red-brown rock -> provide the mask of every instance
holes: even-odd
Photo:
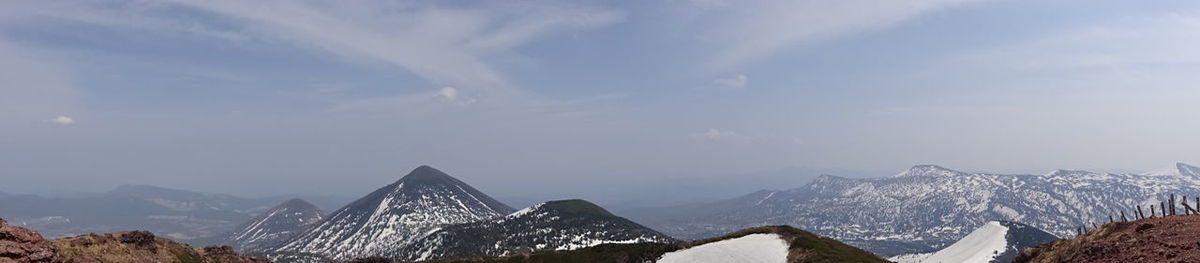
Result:
[[[1125,223],[1120,222],[1106,224],[1079,237],[1049,243],[1026,249],[1012,262],[1025,263],[1050,263],[1073,262],[1108,263],[1162,262],[1200,262],[1200,233],[1200,215],[1177,215],[1139,220]]]
[[[41,235],[34,231],[19,227],[9,225],[4,219],[0,219],[0,263],[47,263],[55,261],[57,255],[54,247],[52,243],[44,239]]]

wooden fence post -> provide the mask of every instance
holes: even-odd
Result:
[[[1154,218],[1156,213],[1155,207],[1154,205],[1150,205],[1151,214],[1149,218]]]
[[[1197,215],[1195,214],[1200,214],[1200,210],[1198,210],[1194,208],[1190,205],[1185,202],[1183,202],[1182,205],[1186,214]]]
[[[1187,200],[1188,200],[1186,196],[1181,196],[1180,202],[1181,204],[1184,208],[1184,210],[1182,214],[1186,215],[1190,215],[1191,213],[1187,204]]]
[[[1128,222],[1127,218],[1123,211],[1124,210],[1120,210],[1120,217],[1123,223],[1124,222]]]
[[[1137,205],[1137,214],[1136,216],[1139,220],[1144,218],[1144,215],[1142,209],[1140,205]]]
[[[1171,205],[1169,211],[1170,209],[1170,215],[1174,215],[1176,214],[1175,207],[1176,206],[1175,201],[1175,196],[1174,194],[1170,194],[1170,199],[1169,201]]]

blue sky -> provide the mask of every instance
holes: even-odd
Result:
[[[431,164],[490,190],[513,194],[525,193],[532,184],[563,189],[600,182],[637,182],[771,171],[836,169],[896,173],[914,164],[933,163],[964,170],[1041,174],[1058,168],[1128,171],[1148,170],[1178,162],[1199,162],[1200,96],[1200,5],[1190,1],[1027,1],[993,0],[854,1],[732,1],[710,0],[614,1],[293,1],[105,0],[101,1],[6,1],[0,4],[0,169],[8,182],[0,191],[97,191],[123,183],[144,183],[214,191],[269,194],[294,192],[353,193],[390,181],[418,164]],[[798,180],[816,175],[797,172]]]

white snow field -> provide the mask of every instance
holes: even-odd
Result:
[[[663,263],[767,263],[783,263],[787,261],[788,245],[778,234],[752,234],[738,238],[714,242],[678,251],[666,253],[656,262]]]
[[[904,259],[899,262],[944,263],[986,263],[992,261],[998,254],[1005,251],[1007,245],[1006,236],[1009,229],[998,222],[992,221],[975,230],[965,237],[952,245],[927,256],[923,258],[914,258]]]

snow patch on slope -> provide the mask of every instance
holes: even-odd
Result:
[[[992,221],[977,229],[962,239],[948,247],[932,254],[926,257],[900,258],[893,258],[893,260],[902,259],[897,261],[904,263],[914,262],[937,263],[941,262],[946,263],[954,262],[961,263],[985,263],[990,262],[995,259],[998,255],[1006,250],[1007,242],[1006,238],[1009,228],[1003,225],[998,222]]]
[[[778,234],[753,234],[733,239],[719,241],[665,254],[656,262],[663,263],[704,263],[711,262],[715,263],[732,262],[755,263],[783,263],[787,261],[788,245]]]

